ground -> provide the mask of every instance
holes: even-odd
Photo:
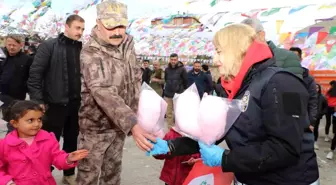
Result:
[[[148,157],[141,151],[136,147],[132,139],[133,138],[128,138],[124,147],[124,152],[122,177],[122,185],[130,185],[134,184],[143,185],[159,185],[164,183],[159,180],[159,177],[162,166],[162,161],[158,161],[150,157]],[[336,182],[336,160],[327,160],[326,156],[330,146],[330,142],[324,142],[324,121],[321,121],[320,136],[318,143],[319,143],[320,149],[316,151],[318,158],[320,173],[321,185],[334,185]],[[61,181],[62,177],[62,173],[59,171],[54,171],[53,174],[55,177],[58,185],[62,185]],[[0,139],[5,135],[1,131],[5,129],[4,124],[0,124]]]

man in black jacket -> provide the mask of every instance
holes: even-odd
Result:
[[[31,99],[37,101],[46,108],[47,121],[43,124],[43,129],[54,133],[58,141],[63,131],[64,140],[63,149],[64,150],[69,153],[74,151],[77,149],[78,125],[78,112],[81,98],[80,97],[81,86],[80,75],[80,52],[82,47],[82,43],[78,41],[82,36],[84,29],[84,19],[77,15],[72,15],[67,18],[65,28],[65,32],[60,34],[57,38],[48,40],[40,45],[30,70],[30,74],[28,82],[28,86]],[[76,184],[75,179],[75,169],[64,170],[63,184]]]
[[[173,98],[175,94],[176,93],[181,94],[179,93],[183,93],[186,88],[187,90],[188,84],[188,78],[186,70],[184,67],[183,63],[178,61],[178,55],[174,53],[170,55],[170,61],[165,71],[165,81],[164,98],[168,104],[166,116],[169,130],[173,125],[174,127],[173,102]]]
[[[4,55],[5,55],[1,61],[0,68],[0,93],[1,91],[0,100],[4,103],[1,107],[3,111],[6,111],[6,107],[15,100],[25,100],[27,92],[27,82],[29,74],[29,69],[32,63],[32,58],[25,54],[21,51],[24,43],[23,39],[18,35],[8,35],[5,42],[6,42],[5,47],[3,50]],[[8,133],[12,131],[13,127],[8,123]],[[7,118],[3,118],[8,122]]]
[[[316,83],[313,77],[309,74],[309,70],[303,67],[302,66],[303,72],[303,80],[305,84],[309,94],[308,111],[309,118],[310,122],[310,128],[313,132],[317,118],[318,110],[318,93],[316,89]],[[302,51],[300,48],[296,47],[289,48],[291,49],[289,50],[292,51],[301,59],[302,59]],[[315,143],[314,148],[317,149],[319,148],[317,144],[318,143]]]
[[[150,79],[152,72],[150,68],[149,67],[149,60],[144,60],[143,63],[143,68],[141,68],[143,73],[142,76],[142,83],[145,82],[148,84],[150,84]]]

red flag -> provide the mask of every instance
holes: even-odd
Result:
[[[223,173],[221,167],[209,167],[205,165],[204,165],[202,161],[197,161],[194,165],[188,176],[183,184],[184,185],[198,185],[202,184],[211,185],[231,185],[233,181],[234,177],[233,173]]]
[[[316,44],[319,44],[327,37],[329,33],[327,32],[318,32]]]

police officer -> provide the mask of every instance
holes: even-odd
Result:
[[[216,91],[218,95],[230,99],[242,99],[242,112],[226,135],[219,143],[225,139],[230,149],[224,149],[216,145],[209,146],[199,141],[199,143],[186,137],[168,141],[158,139],[151,152],[154,155],[170,152],[171,155],[182,155],[200,152],[204,163],[209,166],[221,166],[224,172],[234,172],[236,179],[236,185],[315,185],[319,184],[319,175],[315,152],[313,147],[314,139],[312,132],[304,132],[309,126],[309,117],[307,111],[309,96],[303,81],[295,75],[282,69],[274,67],[275,61],[268,46],[255,40],[257,34],[251,27],[241,24],[235,24],[224,28],[215,34],[214,42],[217,52],[216,57],[219,71],[222,77],[221,84],[217,85]]]

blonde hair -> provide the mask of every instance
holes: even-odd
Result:
[[[244,58],[246,52],[251,44],[252,44],[256,37],[256,33],[253,28],[247,25],[243,24],[232,24],[218,31],[215,35],[213,41],[215,48],[216,46],[217,53],[214,57],[214,61],[220,61],[221,64],[218,68],[221,76],[225,78],[229,78],[237,75],[241,67],[243,58]]]

